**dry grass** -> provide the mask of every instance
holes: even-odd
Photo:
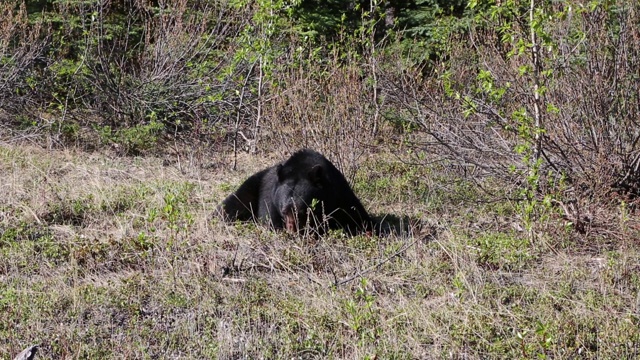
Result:
[[[125,158],[68,151],[47,151],[31,146],[0,145],[0,341],[0,358],[7,359],[34,342],[40,344],[39,358],[275,358],[394,359],[579,358],[618,359],[639,357],[640,242],[637,228],[626,227],[628,242],[602,236],[590,240],[603,245],[589,248],[565,231],[532,239],[509,224],[519,221],[512,205],[482,202],[483,195],[460,181],[438,175],[437,169],[407,167],[382,154],[371,154],[359,169],[354,187],[374,215],[413,219],[407,230],[379,238],[345,237],[338,233],[318,238],[300,238],[251,224],[225,225],[212,216],[217,203],[248,175],[275,162],[277,157],[240,156],[237,172],[228,171],[223,157],[213,159],[214,168],[184,161],[168,165],[158,158]]]

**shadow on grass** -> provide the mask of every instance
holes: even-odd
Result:
[[[435,228],[430,226],[422,219],[405,215],[385,214],[379,214],[372,217],[375,223],[376,231],[379,236],[388,236],[392,235],[399,236],[414,236],[425,233],[435,235]]]

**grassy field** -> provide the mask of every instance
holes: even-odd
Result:
[[[353,187],[369,211],[396,229],[381,237],[347,237],[337,232],[319,238],[295,236],[251,224],[224,225],[213,213],[217,204],[249,175],[282,159],[281,154],[240,155],[237,172],[229,170],[230,156],[216,155],[204,160],[118,157],[103,153],[86,153],[0,143],[0,359],[10,359],[30,344],[41,344],[37,359],[155,359],[159,358],[278,359],[545,359],[630,359],[640,357],[640,229],[638,216],[625,206],[607,210],[617,225],[614,230],[593,226],[581,235],[554,210],[540,220],[533,235],[523,227],[516,204],[479,190],[472,182],[450,176],[436,167],[410,167],[385,154],[372,154],[362,160]]]

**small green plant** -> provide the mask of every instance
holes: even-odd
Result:
[[[79,124],[72,122],[67,121],[60,124],[59,130],[65,141],[72,143],[78,141],[80,136],[81,128]]]
[[[628,224],[631,217],[630,216],[630,212],[628,204],[624,201],[625,200],[621,201],[618,207],[619,208],[620,218],[620,226],[621,230],[625,233],[629,230]]]
[[[66,243],[62,243],[58,241],[52,236],[45,236],[33,242],[33,250],[35,254],[41,254],[45,259],[50,260],[57,263],[65,262],[69,259],[70,251],[70,245]]]
[[[456,289],[455,295],[458,299],[459,298],[467,291],[465,283],[465,276],[463,272],[458,271],[455,275],[452,280],[452,284],[455,289]]]
[[[361,346],[372,343],[382,335],[382,329],[378,322],[378,313],[375,305],[376,297],[367,290],[368,282],[367,278],[362,278],[359,285],[356,290],[352,299],[347,299],[344,303],[344,308],[348,319],[347,321],[352,331],[357,335],[358,341]]]
[[[133,127],[117,129],[114,130],[111,126],[107,125],[103,126],[96,126],[95,128],[103,144],[116,144],[122,147],[123,154],[138,154],[145,151],[154,149],[157,144],[159,134],[163,131],[165,126],[160,122],[152,120],[145,124],[138,124]]]
[[[378,239],[372,236],[368,236],[365,234],[359,234],[361,235],[351,236],[346,238],[349,247],[355,249],[360,250],[372,255],[378,250]],[[341,235],[344,236],[344,234]]]
[[[537,359],[548,359],[547,352],[553,347],[553,339],[551,326],[547,323],[544,323],[538,320],[535,324],[535,331],[525,329],[516,333],[516,337],[520,345],[520,351],[522,356],[526,358],[531,358],[534,354]],[[535,340],[530,338],[535,336]]]
[[[173,232],[175,236],[182,232],[186,234],[187,230],[194,223],[193,215],[186,210],[186,205],[194,186],[191,184],[185,184],[177,188],[171,189],[163,196],[164,204],[160,210],[160,214],[164,220],[168,221],[168,228]]]
[[[94,214],[95,210],[94,198],[92,194],[71,199],[63,198],[58,202],[50,204],[48,212],[42,217],[48,224],[58,224],[82,226],[87,218]]]
[[[136,250],[145,252],[146,251],[153,249],[155,244],[154,239],[153,237],[148,235],[144,232],[141,231],[135,238],[133,243],[135,244]]]
[[[494,269],[513,270],[519,270],[526,266],[534,257],[531,252],[529,239],[520,237],[516,234],[502,233],[488,233],[480,236],[474,240],[475,244],[479,250],[477,261],[480,264]]]
[[[24,221],[20,221],[19,223],[12,225],[0,226],[0,247],[5,246],[10,246],[13,244],[23,241],[36,240],[42,237],[51,235],[46,227],[39,226],[35,224]]]
[[[17,115],[15,118],[15,122],[17,130],[18,129],[24,130],[38,125],[37,121],[30,117],[26,115]]]
[[[538,342],[539,346],[543,349],[543,351],[549,350],[553,342],[552,331],[551,327],[548,323],[544,323],[539,320],[536,325],[536,329],[535,332],[538,338]],[[539,353],[537,357],[545,359],[546,355],[543,353]]]

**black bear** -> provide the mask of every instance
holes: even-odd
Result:
[[[277,229],[285,229],[293,232],[311,228],[321,233],[328,229],[343,229],[350,234],[365,232],[370,233],[373,229],[373,222],[361,203],[354,193],[343,175],[331,162],[318,152],[306,148],[295,153],[285,161],[256,173],[250,177],[232,194],[223,201],[219,210],[228,221],[241,221],[258,220],[271,225]]]

